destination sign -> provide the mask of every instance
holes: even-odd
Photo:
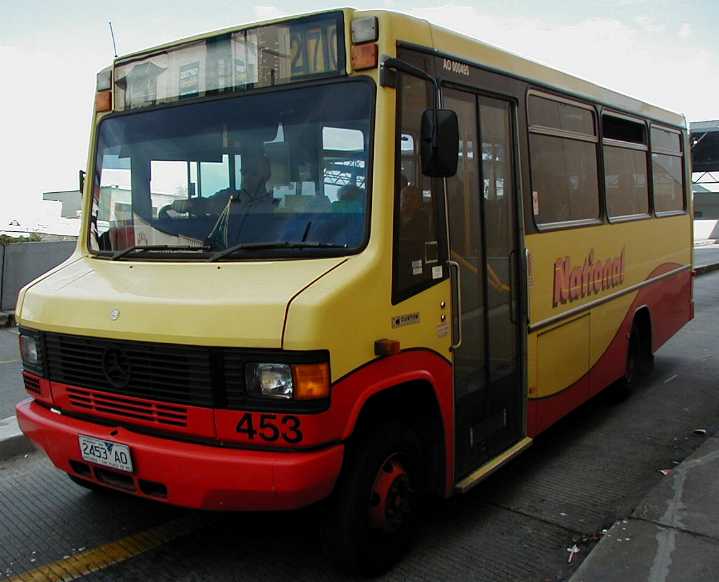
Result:
[[[343,23],[341,13],[332,13],[239,31],[180,45],[149,56],[116,66],[114,73],[115,83],[114,110],[131,110],[191,98],[277,85],[313,78],[341,74],[344,66],[343,44],[341,40]]]

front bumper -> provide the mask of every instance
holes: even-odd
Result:
[[[305,506],[329,496],[341,469],[344,449],[342,444],[311,452],[288,452],[244,450],[190,443],[138,433],[126,428],[101,425],[55,413],[28,398],[17,405],[16,412],[21,429],[35,444],[42,448],[58,468],[72,475],[110,487],[118,488],[136,495],[190,508],[222,510],[287,510]],[[79,434],[122,443],[130,446],[134,469],[134,474],[117,472],[83,462],[78,441]]]

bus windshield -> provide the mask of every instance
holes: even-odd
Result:
[[[369,205],[368,178],[370,157],[373,86],[364,80],[334,83],[177,105],[107,118],[100,122],[90,228],[90,249],[102,256],[131,257],[141,250],[143,258],[166,259],[184,253],[186,258],[242,258],[271,254],[295,255],[313,248],[313,254],[348,251],[359,248],[366,238]]]

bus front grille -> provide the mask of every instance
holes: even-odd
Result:
[[[68,387],[67,391],[68,399],[75,409],[120,417],[130,420],[139,420],[160,425],[166,425],[178,427],[186,427],[189,413],[185,407],[153,402],[134,398],[122,397],[115,395],[82,388]]]
[[[45,338],[47,369],[50,380],[72,386],[84,387],[128,396],[181,404],[210,407],[216,404],[213,388],[213,370],[211,350],[207,347],[113,340],[48,333]]]

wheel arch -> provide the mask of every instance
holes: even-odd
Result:
[[[370,431],[372,427],[389,420],[398,420],[410,426],[419,437],[423,450],[428,451],[426,481],[428,492],[444,495],[446,488],[447,459],[446,448],[448,436],[445,429],[440,408],[433,385],[426,378],[403,381],[376,391],[365,400],[356,418],[350,440],[358,438],[366,431]]]
[[[432,466],[432,488],[444,496],[451,494],[453,482],[454,462],[454,401],[452,389],[452,368],[450,362],[438,353],[428,350],[407,350],[395,355],[378,359],[363,367],[341,382],[347,387],[342,389],[338,385],[337,395],[343,394],[342,398],[347,406],[346,418],[342,423],[342,438],[350,447],[361,431],[366,430],[378,421],[396,417],[411,424],[431,452]]]
[[[634,312],[632,327],[637,326],[640,333],[641,348],[646,355],[651,356],[654,351],[653,325],[650,307],[644,304],[637,307]]]

